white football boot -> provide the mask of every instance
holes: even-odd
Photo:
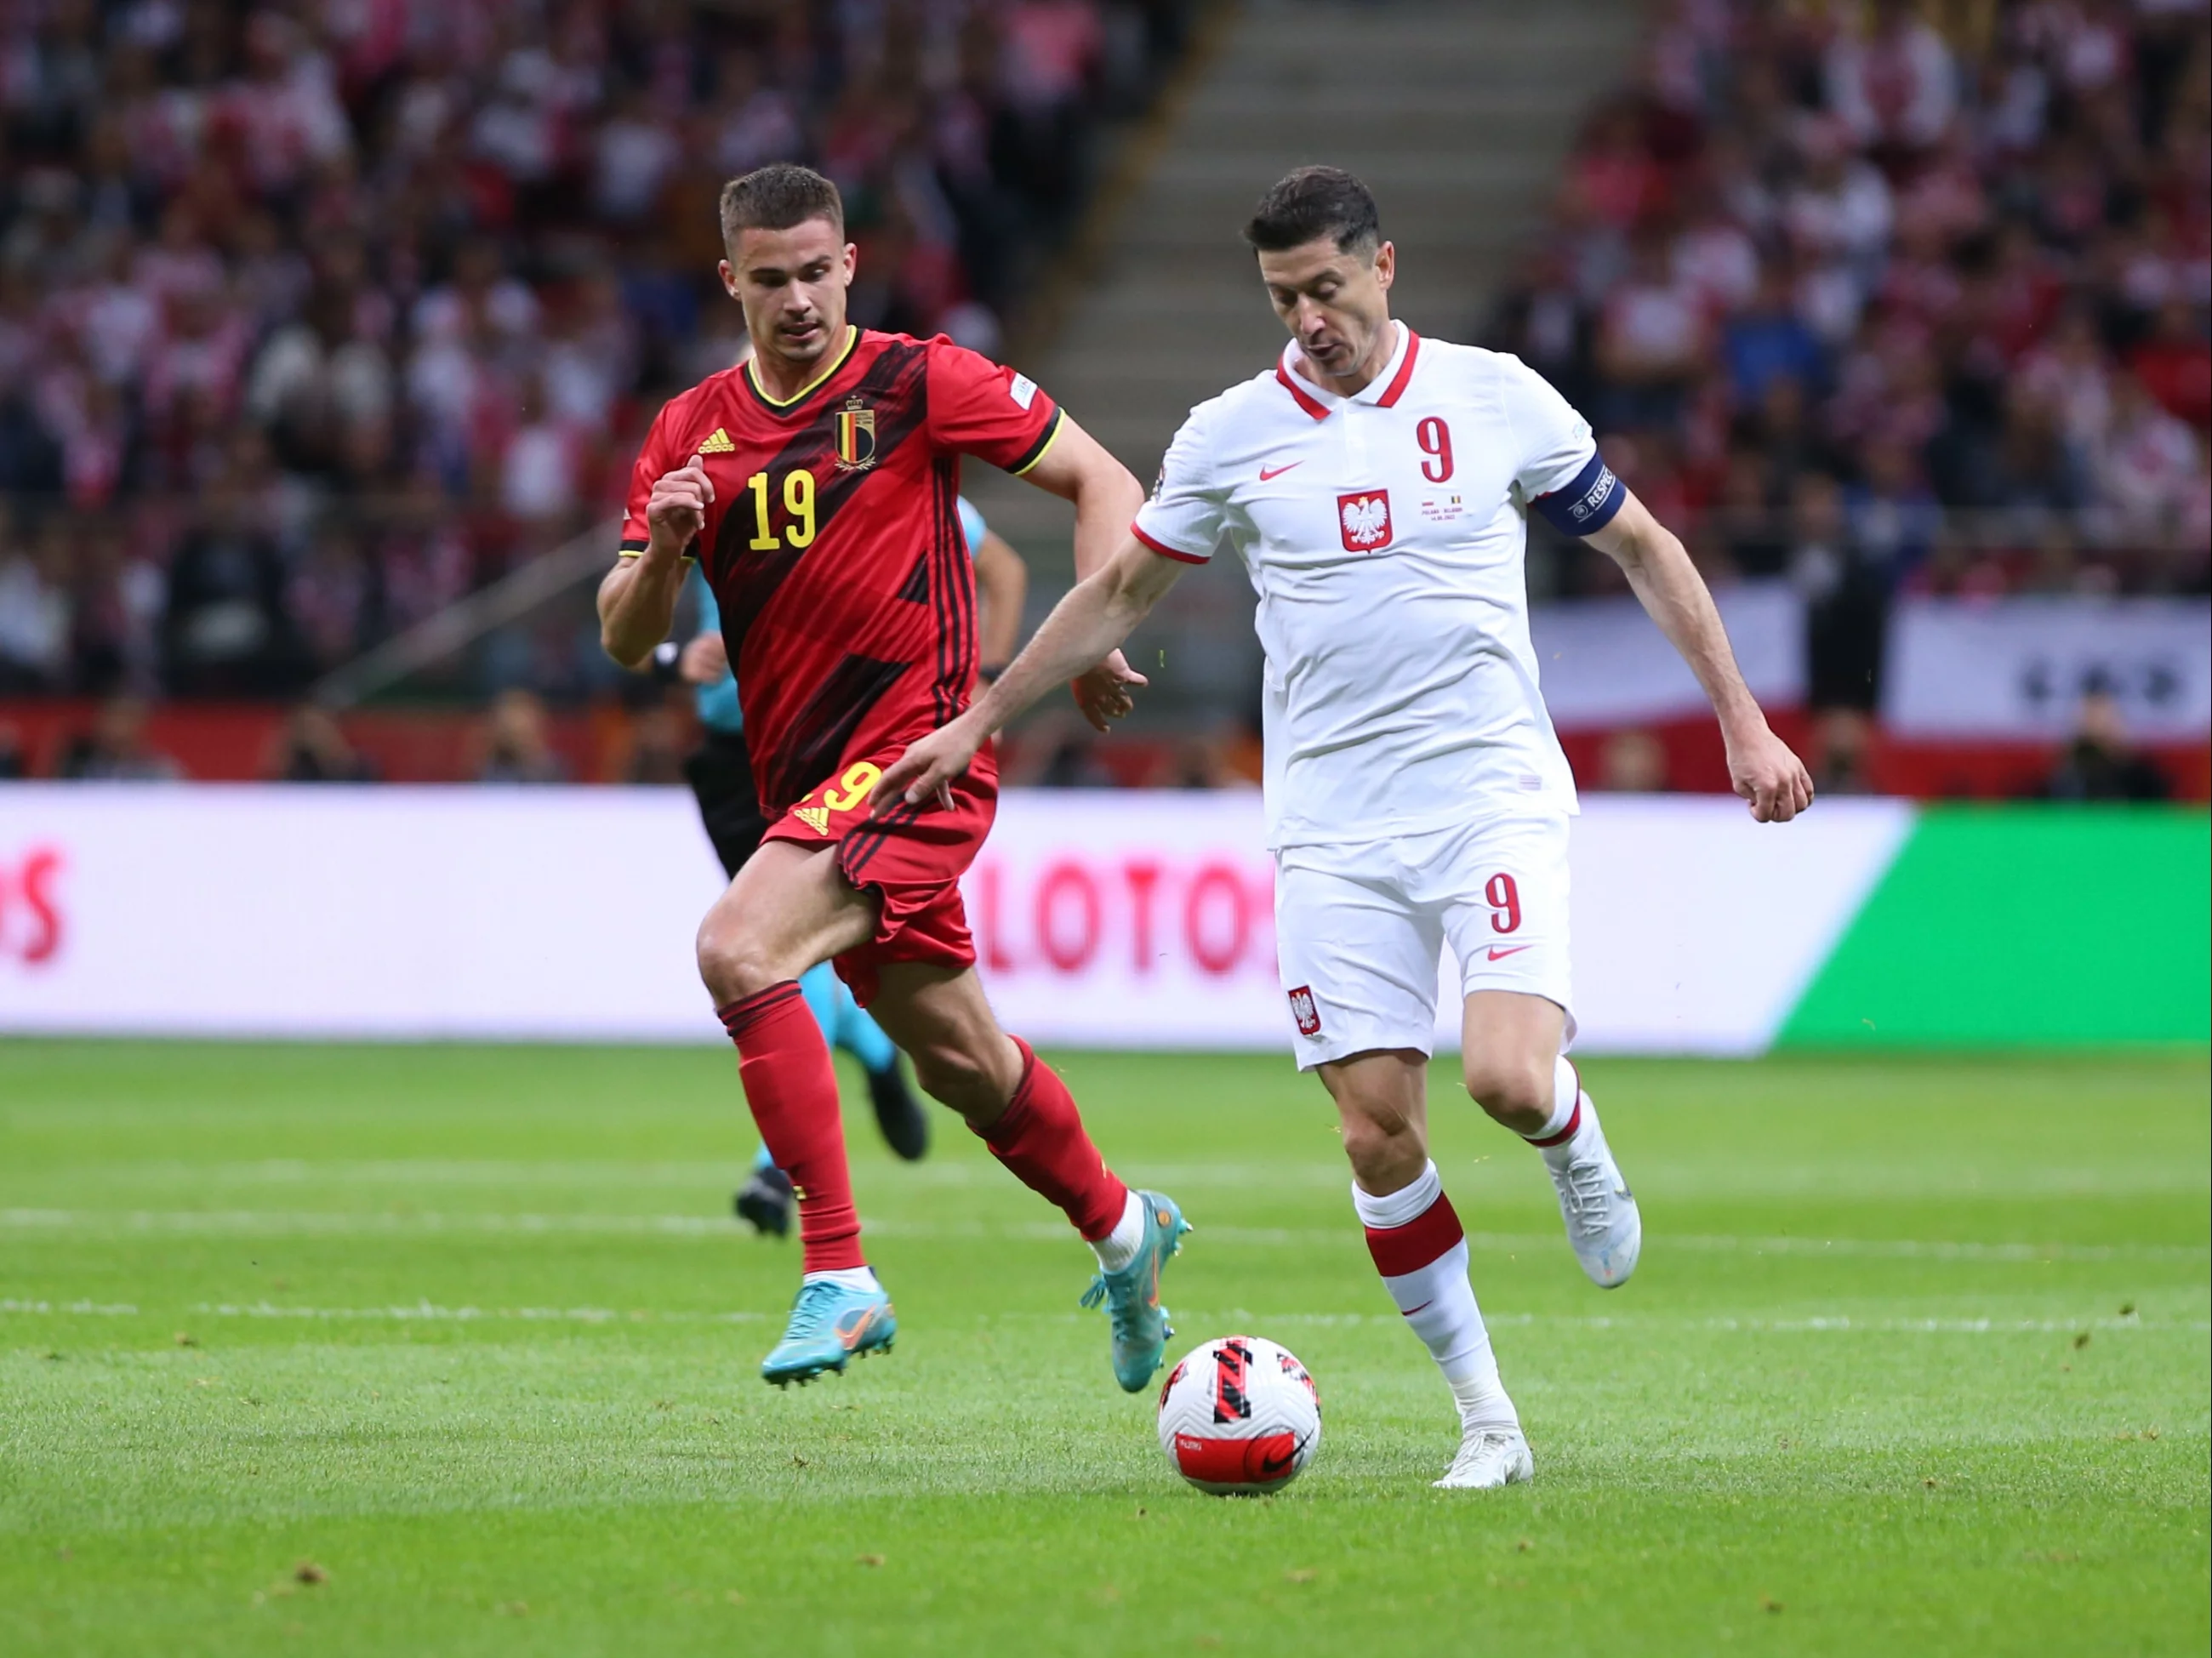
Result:
[[[1468,1432],[1448,1472],[1431,1485],[1439,1489],[1494,1489],[1533,1479],[1533,1458],[1527,1441],[1521,1430],[1485,1427]]]
[[[1555,1187],[1569,1240],[1586,1274],[1601,1288],[1618,1287],[1633,1273],[1640,1254],[1641,1230],[1639,1210],[1606,1140],[1593,1103],[1585,1094],[1579,1102],[1582,1120],[1574,1137],[1563,1146],[1544,1150],[1542,1154]]]

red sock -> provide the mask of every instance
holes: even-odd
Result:
[[[1095,1242],[1109,1235],[1121,1218],[1129,1194],[1126,1185],[1109,1170],[1083,1125],[1076,1103],[1061,1080],[1018,1036],[1014,1041],[1024,1059],[1024,1071],[1012,1098],[1002,1115],[988,1127],[975,1130],[999,1159],[1026,1185],[1063,1210],[1085,1241]]]
[[[792,1181],[799,1209],[804,1271],[811,1272],[865,1266],[843,1140],[839,1093],[828,1047],[796,981],[786,981],[720,1009],[719,1016],[738,1049],[741,1080],[753,1118],[770,1155]]]

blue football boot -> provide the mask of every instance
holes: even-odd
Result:
[[[802,1385],[828,1371],[844,1372],[850,1358],[872,1351],[890,1351],[897,1330],[894,1307],[886,1292],[879,1287],[863,1291],[827,1280],[801,1284],[784,1336],[762,1363],[763,1379],[781,1388],[795,1381]]]
[[[1144,1391],[1164,1363],[1165,1341],[1174,1332],[1159,1298],[1159,1278],[1165,1261],[1180,1252],[1182,1236],[1194,1230],[1172,1199],[1154,1191],[1138,1192],[1146,1218],[1145,1236],[1131,1262],[1115,1272],[1099,1272],[1080,1300],[1085,1309],[1104,1303],[1110,1320],[1112,1365],[1119,1386],[1132,1394]]]

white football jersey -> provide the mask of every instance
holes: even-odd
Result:
[[[1622,491],[1597,457],[1590,428],[1550,385],[1512,355],[1418,337],[1403,325],[1390,364],[1354,398],[1337,398],[1295,374],[1295,342],[1275,367],[1194,408],[1168,450],[1158,483],[1133,525],[1145,544],[1170,557],[1206,562],[1224,537],[1243,557],[1258,597],[1256,628],[1265,650],[1265,791],[1270,847],[1366,841],[1433,830],[1498,811],[1577,810],[1573,780],[1542,701],[1528,627],[1524,565],[1527,503],[1573,488],[1546,509],[1576,529],[1598,527],[1617,510]]]

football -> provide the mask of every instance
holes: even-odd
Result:
[[[1306,1467],[1319,1444],[1322,1411],[1316,1384],[1302,1362],[1277,1342],[1240,1333],[1212,1339],[1194,1349],[1174,1366],[1163,1387],[1158,1402],[1158,1429],[1161,1446],[1182,1478],[1202,1491],[1223,1496],[1270,1494],[1285,1487]]]

